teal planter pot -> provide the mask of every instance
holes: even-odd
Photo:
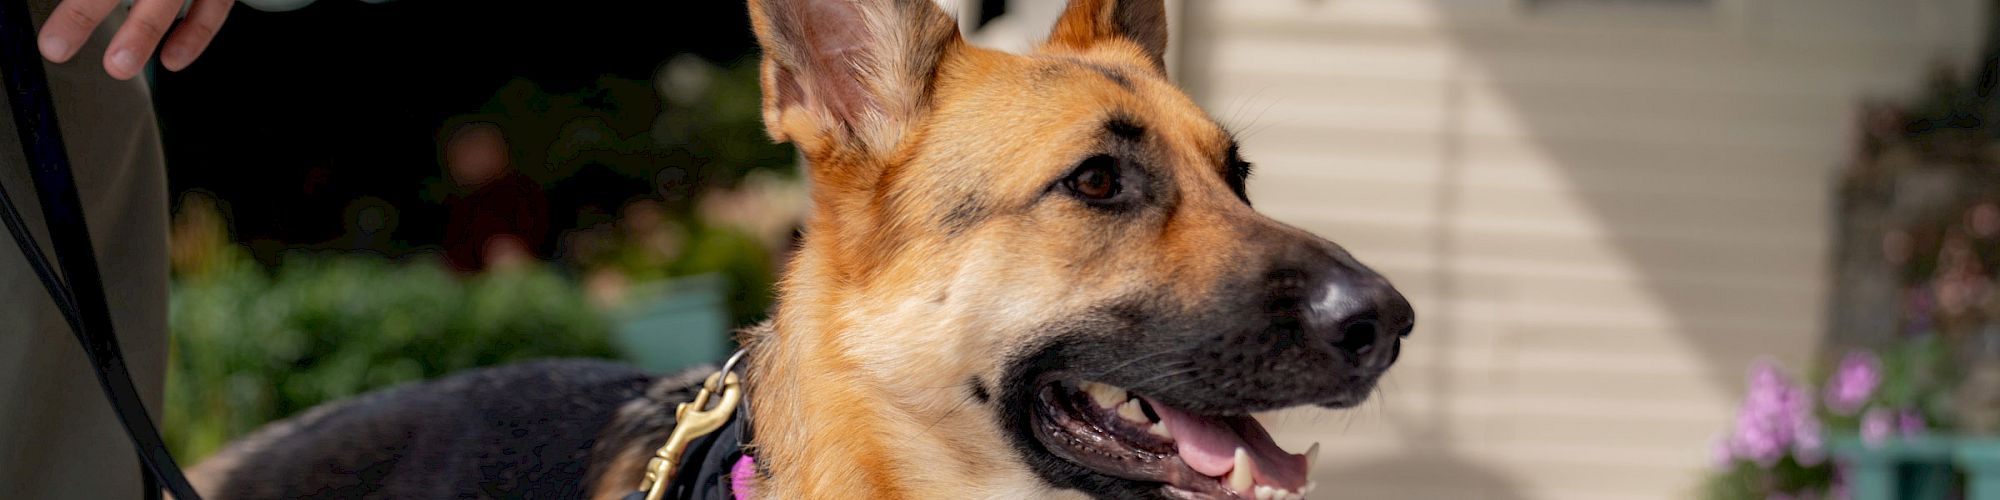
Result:
[[[717,363],[728,355],[732,347],[726,301],[726,284],[719,275],[697,275],[636,285],[629,290],[628,301],[612,314],[615,322],[614,339],[627,358],[639,367],[657,373],[671,373],[702,364]]]
[[[2000,500],[2000,439],[1933,435],[1893,439],[1872,446],[1852,437],[1837,440],[1833,447],[1834,454],[1849,465],[1849,493],[1854,500],[1940,500],[1962,498],[1968,500]],[[1955,488],[1962,473],[1965,487],[1962,496],[1955,495]]]

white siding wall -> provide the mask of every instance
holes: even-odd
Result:
[[[1285,443],[1327,442],[1316,473],[1322,499],[1690,499],[1717,437],[1729,425],[1746,363],[1764,353],[1796,368],[1808,362],[1823,324],[1832,176],[1848,155],[1851,111],[1861,98],[1909,96],[1934,61],[1967,59],[1982,32],[1980,2],[1957,0],[1718,0],[1649,7],[1580,0],[1190,0],[1182,10],[1180,77],[1213,114],[1238,131],[1257,170],[1250,194],[1264,212],[1335,240],[1396,281],[1418,307],[1419,328],[1377,401],[1345,413],[1305,411],[1271,417]]]

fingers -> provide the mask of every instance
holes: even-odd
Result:
[[[170,35],[161,54],[162,65],[170,71],[179,71],[187,67],[205,50],[225,20],[235,0],[192,0],[193,4],[190,11]]]
[[[205,50],[226,18],[234,0],[194,0],[186,19],[176,28],[173,23],[185,0],[135,0],[125,22],[114,35],[103,59],[104,70],[112,77],[123,80],[138,75],[146,61],[170,30],[174,32],[162,53],[162,63],[170,70],[178,71],[188,66]],[[114,7],[118,6],[119,0],[62,0],[42,28],[38,45],[43,56],[53,62],[61,63],[70,60]]]
[[[168,30],[182,5],[182,0],[135,0],[123,25],[112,38],[103,62],[104,68],[113,78],[124,80],[132,78],[138,74]]]
[[[113,7],[117,5],[118,0],[62,0],[42,27],[38,43],[42,55],[53,62],[60,63],[69,61]]]

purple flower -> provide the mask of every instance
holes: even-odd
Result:
[[[1805,466],[1815,466],[1823,462],[1827,457],[1824,446],[1820,423],[1808,409],[1797,412],[1792,427],[1793,456],[1798,463]]]
[[[1932,327],[1933,319],[1932,315],[1936,308],[1936,303],[1930,286],[1919,285],[1907,288],[1905,292],[1906,300],[1904,313],[1907,319],[1903,334],[1910,336],[1920,335],[1929,332]]]
[[[1863,350],[1857,350],[1849,353],[1839,362],[1835,371],[1828,381],[1825,392],[1825,404],[1828,409],[1839,415],[1853,415],[1863,407],[1882,382],[1882,370],[1879,358],[1871,352]]]
[[[1913,409],[1904,409],[1898,416],[1897,422],[1901,437],[1914,437],[1924,434],[1927,428],[1927,425],[1921,412]]]
[[[1851,472],[1847,463],[1836,462],[1834,473],[1832,476],[1826,500],[1850,500],[1846,478],[1850,477]]]
[[[1803,464],[1816,464],[1825,458],[1821,425],[1814,413],[1811,391],[1796,385],[1782,374],[1774,363],[1764,359],[1753,365],[1750,375],[1750,386],[1736,420],[1735,427],[1725,443],[1729,456],[1735,459],[1746,459],[1765,467],[1773,466],[1787,455],[1793,456]]]
[[[1888,409],[1876,408],[1868,411],[1863,416],[1859,431],[1862,441],[1871,446],[1878,446],[1886,442],[1894,430],[1894,416]]]

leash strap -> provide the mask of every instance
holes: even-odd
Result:
[[[35,31],[25,0],[0,0],[0,63],[24,155],[30,165],[51,243],[64,280],[57,279],[12,200],[0,188],[0,207],[9,230],[56,303],[91,362],[97,379],[143,462],[142,476],[147,498],[157,497],[156,478],[165,480],[164,486],[177,500],[200,500],[169,452],[135,388],[117,340],[74,177],[58,127],[47,77],[35,44]]]

